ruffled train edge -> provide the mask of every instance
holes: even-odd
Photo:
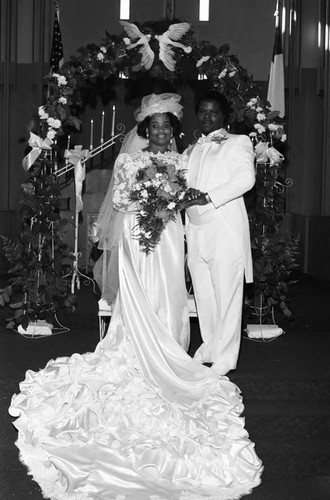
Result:
[[[262,465],[244,428],[243,407],[239,389],[225,377],[220,377],[215,386],[210,386],[204,397],[189,409],[170,403],[142,377],[130,341],[123,335],[120,342],[113,336],[111,347],[104,350],[101,342],[94,353],[79,354],[50,361],[44,369],[36,373],[29,371],[20,386],[21,393],[14,396],[8,412],[18,419],[13,423],[20,433],[16,444],[20,451],[20,458],[42,490],[44,497],[54,500],[202,500],[235,500],[248,493],[261,482]]]

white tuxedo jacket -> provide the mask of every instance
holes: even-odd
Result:
[[[244,264],[246,281],[251,282],[253,278],[250,235],[248,219],[244,201],[243,194],[252,188],[255,182],[254,157],[253,147],[250,140],[247,136],[230,134],[223,130],[211,133],[208,137],[223,133],[227,138],[220,143],[212,141],[203,143],[195,143],[186,150],[187,158],[187,166],[188,186],[208,193],[213,202],[203,206],[195,206],[187,209],[189,224],[205,224],[218,219],[220,224],[225,224],[228,230],[235,238],[239,246]]]

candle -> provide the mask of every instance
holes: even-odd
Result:
[[[113,105],[112,110],[112,122],[111,133],[111,137],[114,137],[115,133],[114,135],[115,127],[115,121],[116,107],[117,106]]]
[[[67,145],[66,150],[69,151],[70,147],[70,133],[67,138]],[[69,165],[69,161],[67,157],[65,159],[65,165],[66,169],[65,170],[65,174],[68,170],[67,168]],[[59,175],[62,175],[63,171],[62,173]],[[63,170],[62,168],[61,170]]]
[[[93,148],[93,119],[91,119],[90,126],[91,124],[90,133],[90,150],[94,149]]]
[[[58,169],[58,155],[57,150],[56,148],[54,155],[54,171],[56,172]],[[55,139],[55,147],[57,144],[57,139]],[[53,240],[52,241],[53,243]]]
[[[103,144],[104,140],[104,125],[105,115],[105,111],[102,111],[102,115],[101,128],[101,137],[100,141],[101,145]]]

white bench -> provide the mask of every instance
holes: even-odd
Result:
[[[112,313],[112,308],[106,301],[106,300],[101,298],[98,302],[99,309],[98,312],[99,325],[99,329],[100,341],[104,338],[106,326],[106,319],[107,317],[111,317]]]
[[[101,298],[98,302],[99,309],[98,312],[99,325],[99,329],[100,341],[104,338],[106,331],[106,324],[107,326],[106,318],[111,317],[112,313],[112,308],[106,301],[106,300]],[[197,317],[197,314],[195,300],[193,295],[189,294],[188,297],[188,303],[189,317]]]

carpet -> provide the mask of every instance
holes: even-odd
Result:
[[[295,316],[291,323],[281,325],[286,334],[271,342],[255,342],[243,337],[237,369],[227,376],[241,388],[245,409],[246,428],[265,467],[262,484],[245,498],[252,500],[330,500],[330,374],[330,282],[317,280],[302,275],[292,294],[291,307]],[[12,331],[6,331],[4,327],[5,312],[0,310],[0,420],[1,438],[0,461],[0,500],[42,500],[38,486],[27,474],[24,466],[18,461],[18,452],[15,446],[16,432],[7,411],[12,394],[18,390],[18,382],[22,380],[27,369],[37,370],[43,367],[49,359],[93,350],[99,340],[97,310],[97,298],[89,287],[83,288],[78,292],[78,308],[76,313],[68,316],[62,313],[59,321],[71,330],[66,333],[36,340],[27,339]],[[191,318],[192,351],[199,345],[200,339],[198,320]]]

